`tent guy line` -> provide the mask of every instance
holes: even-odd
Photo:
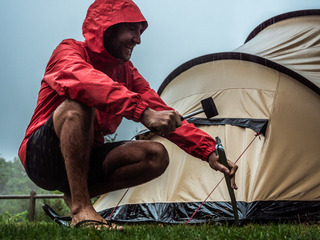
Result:
[[[216,189],[223,180],[224,178],[225,180],[225,174],[221,179],[216,185],[213,189],[201,204],[187,221],[186,224],[190,224],[189,223],[195,215],[208,199]],[[235,164],[238,162],[243,155],[248,149],[250,146],[258,136],[259,136],[259,139],[261,139],[259,135],[260,135],[261,133],[262,135],[262,132],[258,132],[253,139],[248,145],[245,149],[240,155],[235,162]],[[236,221],[236,225],[238,226],[238,221]],[[235,218],[236,220],[236,217]]]
[[[109,219],[110,221],[113,214],[123,199],[129,190],[131,188],[127,188],[127,189],[117,204],[114,208],[109,216],[106,220],[108,221]]]

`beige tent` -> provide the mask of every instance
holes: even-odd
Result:
[[[191,60],[178,67],[165,79],[158,92],[167,104],[175,108],[183,115],[200,109],[200,100],[212,96],[220,114],[208,121],[203,114],[189,120],[212,136],[220,136],[228,158],[235,161],[260,130],[263,124],[268,124],[265,136],[256,139],[237,163],[239,168],[236,180],[239,188],[236,192],[239,217],[241,221],[251,220],[260,221],[277,219],[281,220],[320,221],[320,63],[320,10],[306,10],[279,15],[259,25],[249,36],[245,44],[232,52],[205,55]],[[217,184],[216,189],[190,222],[220,221],[233,219],[232,209],[225,181],[217,185],[223,175],[210,169],[206,163],[187,154],[164,138],[154,137],[153,139],[163,143],[168,150],[171,160],[168,168],[162,176],[148,183],[130,189],[112,216],[115,221],[134,221],[185,222]],[[126,190],[120,190],[102,196],[94,206],[107,218]]]

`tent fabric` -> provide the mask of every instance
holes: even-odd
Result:
[[[221,53],[208,54],[191,60],[183,64],[177,68],[171,73],[167,77],[160,86],[157,92],[161,96],[162,92],[172,80],[186,70],[196,65],[201,64],[212,61],[225,60],[237,60],[255,62],[273,69],[288,75],[298,81],[302,83],[320,95],[320,87],[319,87],[311,81],[305,77],[291,69],[266,58],[251,54],[242,52],[219,52]]]
[[[277,21],[273,25],[269,25],[241,47],[232,52],[205,55],[186,62],[171,73],[163,83],[158,92],[166,103],[184,115],[200,109],[200,100],[212,96],[220,114],[208,121],[203,113],[191,120],[200,128],[213,137],[219,136],[225,149],[228,159],[235,161],[254,138],[253,143],[237,163],[239,167],[236,178],[239,190],[235,191],[240,221],[294,220],[305,221],[320,221],[320,150],[319,146],[320,126],[320,93],[317,79],[320,79],[319,62],[313,52],[319,52],[320,47],[317,34],[309,34],[319,26],[320,16],[298,14],[299,18],[292,14],[286,15],[295,17]],[[152,221],[177,223],[186,221],[217,184],[216,189],[193,219],[193,223],[213,221],[232,221],[233,217],[230,199],[225,183],[218,184],[224,174],[212,170],[206,163],[187,154],[166,139],[156,136],[152,140],[160,141],[167,148],[170,158],[169,167],[163,175],[152,181],[130,189],[111,218],[117,221]],[[117,205],[125,190],[121,190],[103,195],[95,205],[96,210],[106,215]],[[258,130],[267,122],[265,134],[255,138]],[[289,36],[294,34],[294,30],[299,32],[299,42]],[[253,123],[261,123],[257,129],[252,128]],[[303,31],[299,21],[310,31]],[[270,40],[275,38],[273,47]],[[266,48],[261,45],[269,43]]]
[[[268,222],[278,220],[289,222],[297,221],[300,222],[309,222],[313,220],[319,220],[319,203],[314,201],[303,202],[301,201],[279,201],[275,202],[267,201],[260,201],[248,203],[238,201],[237,203],[239,216],[243,225],[245,222]],[[174,224],[187,222],[190,216],[190,214],[197,210],[201,203],[202,202],[187,202],[183,203],[152,203],[124,205],[116,209],[113,216],[116,216],[116,222],[153,222],[174,223]],[[209,222],[228,222],[233,223],[232,207],[231,204],[224,202],[205,202],[203,206],[199,210],[194,218],[189,222],[193,224]],[[101,216],[107,219],[111,214],[113,209],[111,208],[100,212]],[[299,209],[299,215],[297,215],[297,209]]]
[[[281,21],[292,18],[294,18],[306,16],[310,16],[315,15],[315,16],[320,15],[320,10],[318,9],[307,9],[305,10],[301,10],[297,11],[289,12],[282,14],[276,16],[267,20],[259,25],[250,33],[245,41],[245,43],[246,43],[255,37],[256,35],[269,26]]]
[[[281,15],[272,19],[273,21],[277,21],[270,25],[266,23],[261,25],[265,27],[265,28],[255,35],[256,36],[234,51],[252,54],[266,58],[293,70],[306,78],[318,87],[319,90],[320,86],[320,14],[320,10],[311,10],[309,11],[300,11],[289,14]],[[284,19],[278,22],[277,19]]]

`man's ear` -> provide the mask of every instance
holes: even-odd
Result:
[[[117,29],[117,24],[114,25],[109,27],[105,32],[103,38],[103,43],[106,50],[110,53],[108,50],[108,44],[112,39],[115,34],[116,34],[118,27]]]
[[[108,39],[110,39],[110,28],[108,29],[104,32],[103,40],[104,48],[108,51],[107,49]]]

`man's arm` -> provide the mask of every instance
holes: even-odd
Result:
[[[129,90],[128,88],[117,82],[104,73],[94,68],[89,62],[84,51],[79,42],[72,40],[65,40],[56,48],[51,57],[47,67],[43,81],[47,83],[51,88],[61,96],[81,103],[112,115],[119,115],[131,120],[138,122],[140,120],[142,112],[148,107],[147,103],[142,100],[140,94]]]

